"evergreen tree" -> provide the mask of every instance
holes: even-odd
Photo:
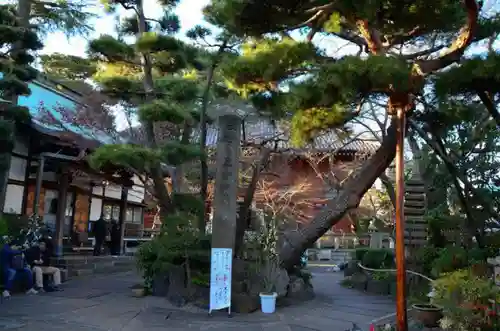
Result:
[[[153,182],[154,193],[160,206],[161,214],[163,219],[175,210],[175,204],[168,192],[164,178],[164,165],[179,167],[186,162],[200,156],[199,148],[190,141],[192,128],[199,120],[200,81],[197,72],[204,69],[206,64],[200,50],[177,39],[172,35],[180,29],[178,19],[173,13],[175,2],[163,1],[164,15],[159,19],[152,19],[145,16],[142,1],[110,1],[105,4],[110,12],[120,6],[130,11],[131,16],[124,19],[118,28],[119,37],[104,35],[90,42],[88,51],[91,62],[99,64],[96,72],[87,71],[98,84],[102,93],[109,95],[129,107],[136,108],[145,138],[134,144],[120,144],[103,146],[94,152],[90,160],[94,167],[102,169],[111,164],[120,166],[135,173],[147,173]],[[177,177],[174,171],[169,174],[173,180]],[[163,127],[163,136],[159,136],[158,131]]]
[[[473,0],[456,1],[444,0],[435,2],[411,1],[297,1],[212,0],[205,12],[208,21],[236,35],[250,37],[251,41],[242,47],[240,56],[234,61],[226,64],[223,71],[230,87],[276,117],[284,117],[291,121],[292,138],[297,145],[316,137],[325,130],[339,130],[350,132],[349,122],[358,115],[360,106],[368,100],[387,100],[387,110],[392,115],[403,110],[408,116],[425,121],[420,115],[419,97],[447,67],[461,60],[466,49],[472,43],[491,37],[499,28],[496,20],[480,15],[481,3]],[[396,122],[392,120],[379,148],[369,160],[344,182],[338,193],[314,219],[300,231],[285,234],[285,243],[279,252],[285,267],[291,267],[305,249],[309,247],[350,210],[357,207],[361,198],[393,160],[395,154],[396,134]],[[349,42],[359,48],[358,54],[344,55],[332,53],[325,42],[334,37]]]
[[[26,19],[14,7],[6,5],[0,5],[0,12],[0,124],[0,190],[2,191],[0,195],[1,207],[0,212],[3,211],[4,192],[6,185],[7,176],[10,166],[10,154],[12,150],[14,142],[14,132],[16,124],[22,122],[27,123],[30,118],[29,111],[26,107],[18,106],[17,103],[18,96],[29,96],[31,92],[28,86],[28,82],[36,77],[37,73],[30,65],[34,60],[32,52],[41,49],[43,45],[38,38],[35,28],[31,27],[26,24]]]

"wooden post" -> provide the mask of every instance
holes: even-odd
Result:
[[[45,158],[44,156],[40,156],[36,178],[36,182],[34,198],[33,207],[33,214],[37,217],[39,213],[40,195],[42,186],[44,170],[45,162]]]
[[[397,319],[397,331],[408,331],[406,301],[406,277],[405,254],[405,232],[404,225],[405,221],[404,212],[404,197],[405,193],[404,174],[404,158],[405,122],[405,109],[398,106],[396,115],[397,117],[397,139],[395,160],[396,170],[396,237],[396,257],[397,279],[396,309]]]
[[[64,231],[66,212],[67,196],[69,187],[70,179],[70,174],[68,170],[64,169],[62,173],[60,174],[59,179],[58,202],[57,206],[56,219],[55,247],[54,253],[58,256],[62,256],[63,252],[63,245]]]
[[[122,185],[121,191],[120,210],[119,218],[120,232],[120,249],[119,254],[121,255],[124,251],[124,239],[126,218],[127,208],[128,192],[128,188]]]

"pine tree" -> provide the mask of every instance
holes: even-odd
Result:
[[[313,139],[326,130],[339,130],[349,132],[349,122],[358,116],[363,103],[367,101],[387,102],[386,108],[393,115],[400,110],[415,118],[420,112],[419,97],[433,85],[433,77],[439,77],[444,69],[461,60],[466,49],[473,43],[495,35],[499,28],[496,20],[480,15],[481,3],[473,0],[456,1],[442,0],[436,2],[416,1],[322,1],[272,0],[264,2],[249,0],[213,0],[205,9],[206,18],[212,23],[236,35],[249,37],[250,41],[242,47],[240,56],[234,61],[226,64],[223,71],[230,87],[274,116],[291,120],[292,139],[297,145]],[[391,163],[395,154],[396,134],[395,130],[396,122],[392,120],[385,133],[380,147],[368,161],[344,181],[335,198],[302,230],[285,234],[285,243],[279,252],[285,267],[290,267],[299,259],[301,254],[350,210],[358,206],[361,198]],[[345,55],[333,54],[319,35],[339,38],[359,48],[358,54]]]
[[[34,28],[27,27],[26,21],[13,6],[3,5],[0,8],[0,49],[3,49],[0,53],[0,158],[0,190],[5,190],[7,177],[7,173],[10,167],[10,156],[14,143],[14,131],[17,123],[28,123],[30,119],[29,109],[17,105],[17,100],[19,96],[29,96],[31,92],[28,86],[28,82],[36,77],[37,72],[29,65],[35,60],[31,52],[42,48],[42,44],[38,38],[37,34]],[[3,200],[3,191],[0,195],[1,202]],[[3,202],[0,204],[2,212],[3,210]]]
[[[110,1],[106,3],[108,10],[113,10],[120,6],[130,11],[132,15],[124,19],[118,28],[122,37],[103,35],[89,43],[89,58],[101,68],[92,77],[98,84],[102,92],[137,110],[144,134],[144,139],[134,144],[119,144],[102,146],[93,153],[90,161],[94,167],[102,169],[111,164],[120,166],[135,173],[146,173],[152,179],[156,198],[160,207],[162,218],[175,211],[176,204],[167,191],[164,179],[164,164],[177,167],[200,156],[199,147],[190,143],[192,128],[199,119],[199,106],[200,86],[197,72],[206,68],[203,56],[197,48],[182,42],[173,36],[179,29],[178,19],[173,13],[175,2],[163,1],[164,15],[159,19],[150,19],[145,16],[142,1]],[[157,134],[160,126],[167,127],[162,138]],[[175,180],[176,174],[171,172],[170,176]],[[124,41],[133,39],[130,43]]]

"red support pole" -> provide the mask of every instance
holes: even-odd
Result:
[[[405,193],[404,176],[404,146],[406,121],[404,107],[397,107],[397,139],[395,160],[396,170],[396,230],[396,238],[395,242],[396,250],[397,285],[396,302],[397,326],[397,331],[407,331],[408,327],[406,303],[406,278],[404,224],[405,224],[404,209],[404,197]]]

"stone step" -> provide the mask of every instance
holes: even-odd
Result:
[[[405,228],[407,231],[411,231],[413,232],[418,231],[422,231],[426,232],[428,228],[428,224],[424,223],[419,223],[421,224],[416,223],[412,223],[408,224],[409,223],[405,224]]]
[[[134,257],[128,257],[122,256],[118,257],[106,256],[101,256],[97,257],[91,256],[82,256],[80,255],[74,256],[68,255],[70,256],[65,256],[56,260],[54,264],[59,267],[66,270],[68,277],[91,275],[98,273],[112,273],[133,270],[136,268],[136,262]]]
[[[425,201],[426,197],[425,194],[421,193],[408,193],[406,194],[405,195],[405,201]]]
[[[405,215],[423,216],[425,213],[425,208],[409,208],[405,206],[404,211]]]
[[[418,208],[423,208],[425,209],[426,204],[425,200],[405,200],[404,205],[405,207]]]
[[[135,270],[137,266],[134,264],[121,264],[117,265],[97,265],[93,268],[76,268],[68,270],[68,277],[75,276],[84,276],[98,274],[111,274]]]
[[[424,181],[421,179],[408,179],[405,181],[405,185],[410,186],[424,186]]]
[[[426,193],[425,191],[425,187],[423,186],[410,186],[406,185],[405,188],[406,195],[407,194],[419,194]]]

